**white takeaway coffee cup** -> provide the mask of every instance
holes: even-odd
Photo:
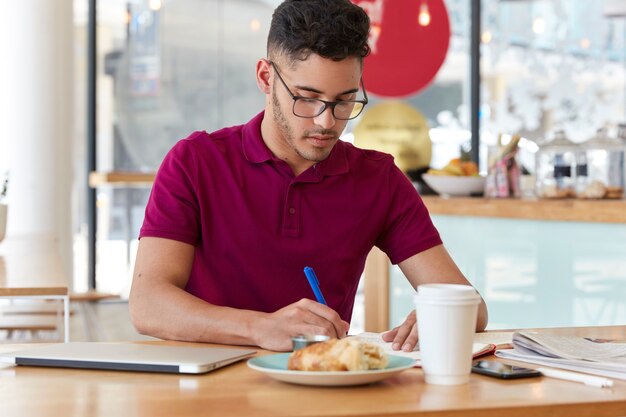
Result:
[[[472,286],[453,284],[425,284],[418,286],[415,301],[421,358],[426,383],[440,385],[460,385],[468,382],[471,370],[473,341],[476,327],[478,307],[481,301],[481,297]]]

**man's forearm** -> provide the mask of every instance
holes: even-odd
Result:
[[[150,289],[134,288],[130,295],[129,306],[132,322],[139,333],[163,339],[227,344],[248,345],[257,345],[254,335],[254,321],[264,313],[212,305],[173,285],[163,284],[153,284]]]

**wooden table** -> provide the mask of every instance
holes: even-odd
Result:
[[[476,417],[505,416],[578,416],[583,417],[626,416],[626,381],[616,381],[613,389],[601,389],[578,383],[547,378],[505,381],[473,374],[469,384],[453,387],[425,385],[421,369],[412,369],[374,385],[340,388],[299,386],[279,382],[248,368],[243,361],[204,375],[178,375],[68,369],[0,366],[0,416],[51,416],[137,416],[156,417],[241,416],[250,417],[273,416],[450,416]],[[575,334],[596,337],[626,338],[626,326],[570,329],[542,329],[556,334]],[[13,350],[15,346],[0,345],[2,351]],[[183,344],[179,342],[151,342],[166,344]]]
[[[69,342],[69,311],[68,282],[62,268],[60,259],[55,247],[54,241],[50,237],[36,235],[10,236],[0,243],[0,297],[6,298],[35,299],[54,299],[63,301],[64,340]]]

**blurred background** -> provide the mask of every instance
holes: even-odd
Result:
[[[75,291],[93,288],[127,297],[140,227],[150,189],[150,178],[171,146],[195,130],[209,131],[246,122],[262,109],[264,98],[255,85],[255,63],[264,56],[271,13],[280,1],[268,0],[28,0],[19,2],[2,0],[0,80],[4,97],[0,103],[0,171],[10,179],[5,201],[9,204],[8,235],[44,231],[56,241]],[[534,174],[535,154],[540,144],[560,129],[575,143],[585,142],[603,127],[613,134],[626,119],[626,13],[621,1],[553,0],[411,0],[419,13],[410,25],[440,27],[442,58],[432,76],[412,91],[388,95],[378,85],[370,94],[371,101],[363,115],[349,124],[342,139],[359,143],[355,131],[375,106],[400,103],[411,106],[421,117],[420,148],[431,153],[422,168],[440,168],[472,145],[472,67],[479,55],[472,54],[472,10],[480,10],[478,105],[473,109],[478,119],[477,153],[480,172],[486,173],[489,148],[495,146],[499,136],[521,135],[519,158],[524,169]],[[434,219],[453,257],[491,305],[491,328],[600,324],[619,324],[626,315],[626,225],[526,221],[435,215]],[[390,321],[393,326],[409,311],[411,290],[394,267],[390,267]],[[427,38],[418,46],[407,37],[394,51],[419,72],[432,57]],[[372,18],[372,13],[393,7],[399,0],[354,1],[368,10],[380,39],[389,26]],[[89,173],[127,172],[147,175],[140,180],[117,181],[106,175],[88,186]],[[360,291],[353,326],[362,327],[363,295]],[[96,41],[95,60],[90,62],[89,39]],[[95,108],[89,103],[95,93]]]

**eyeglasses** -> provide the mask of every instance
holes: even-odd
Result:
[[[364,100],[353,100],[327,101],[319,99],[297,96],[293,94],[281,76],[276,65],[272,61],[268,61],[274,69],[277,76],[289,94],[293,101],[293,106],[292,110],[294,115],[303,118],[314,118],[320,115],[330,106],[334,118],[340,120],[350,120],[359,116],[368,102],[367,95],[362,78],[360,83],[363,90]]]

